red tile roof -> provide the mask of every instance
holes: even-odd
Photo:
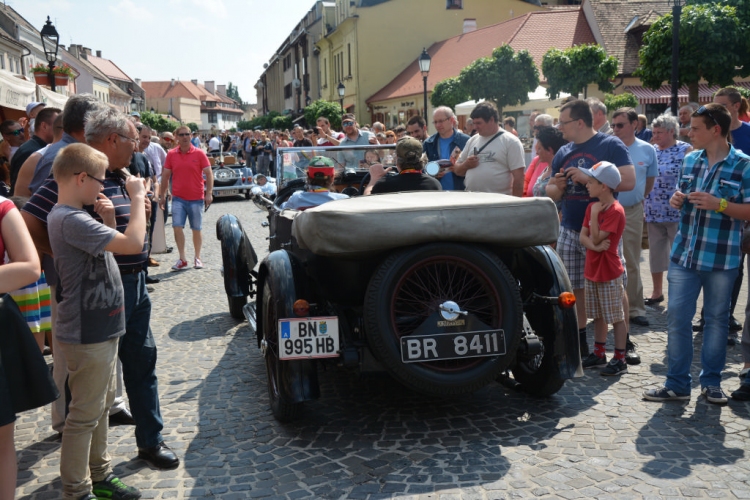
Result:
[[[507,43],[515,50],[527,49],[540,69],[540,78],[543,82],[541,67],[542,56],[552,47],[563,49],[576,45],[595,42],[594,36],[580,8],[566,10],[560,9],[530,12],[522,16],[433,44],[428,50],[432,59],[428,82],[428,90],[431,91],[437,83],[447,78],[458,76],[461,70],[478,58],[490,56],[495,48]],[[419,94],[423,93],[423,81],[416,58],[407,68],[388,84],[368,99],[367,103]]]
[[[126,74],[113,62],[111,60],[91,55],[87,55],[87,60],[96,67],[109,78],[129,82],[133,82],[133,80]]]

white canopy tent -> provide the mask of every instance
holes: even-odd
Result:
[[[19,78],[7,71],[0,70],[0,106],[25,112],[26,105],[36,100],[36,84]]]
[[[546,88],[540,85],[535,91],[528,94],[529,101],[522,105],[504,107],[502,112],[507,112],[528,111],[538,109],[544,110],[560,106],[563,99],[570,95],[562,92],[558,99],[550,100],[546,93]],[[471,100],[457,105],[455,111],[456,115],[463,115],[468,116],[477,104],[484,100],[475,101]]]

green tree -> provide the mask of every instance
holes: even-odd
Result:
[[[197,132],[199,129],[199,125],[193,122],[191,122],[186,125],[190,128],[191,132]]]
[[[288,130],[292,128],[292,119],[290,115],[280,115],[274,117],[271,121],[271,128],[278,130]]]
[[[177,121],[168,119],[164,116],[160,114],[147,111],[144,111],[140,113],[141,115],[141,122],[158,132],[163,132],[167,131],[172,132],[181,124]]]
[[[436,84],[433,89],[430,100],[434,108],[441,106],[447,106],[455,110],[456,105],[469,100],[469,95],[458,77],[453,77],[441,81]]]
[[[617,76],[618,62],[614,56],[608,56],[601,46],[593,44],[577,45],[564,50],[552,48],[545,53],[542,60],[542,69],[548,83],[547,95],[552,99],[557,99],[560,93],[564,92],[575,95],[585,91],[589,84],[596,83],[601,92],[610,92],[615,88],[611,81]]]
[[[536,89],[539,84],[539,72],[530,54],[525,49],[516,53],[506,44],[493,50],[491,57],[481,58],[476,60],[460,72],[459,79],[461,86],[464,87],[470,98],[476,100],[484,99],[492,101],[496,104],[502,116],[502,107],[528,103],[528,94]]]
[[[610,94],[606,94],[603,102],[607,109],[611,111],[624,107],[630,107],[634,108],[638,106],[638,99],[632,93],[626,92],[618,95]]]
[[[245,109],[242,99],[239,94],[237,87],[232,84],[230,81],[227,85],[227,97],[233,99],[238,102],[243,110]]]
[[[335,130],[340,130],[342,113],[340,104],[323,100],[316,100],[306,107],[304,113],[305,119],[308,125],[312,127],[314,126],[318,117],[323,116],[329,120],[331,127]]]
[[[735,76],[742,76],[750,73],[750,64],[747,59],[748,49],[747,28],[743,27],[734,6],[709,3],[700,5],[688,5],[682,12],[680,19],[678,77],[679,85],[689,86],[689,101],[698,102],[698,84],[703,78],[711,85],[725,86],[731,84]],[[672,15],[668,14],[655,21],[643,36],[643,44],[639,52],[640,65],[634,74],[640,77],[645,87],[657,90],[663,83],[671,80],[672,56]]]

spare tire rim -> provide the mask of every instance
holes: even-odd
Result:
[[[395,334],[397,343],[402,337],[410,335],[435,312],[441,311],[441,306],[452,303],[457,305],[462,312],[474,315],[482,322],[494,328],[501,328],[503,313],[503,308],[497,288],[484,271],[468,260],[454,256],[444,255],[421,260],[408,268],[395,286],[390,305],[392,330]],[[488,358],[479,357],[427,362],[419,364],[434,371],[445,372],[462,371],[482,363]]]

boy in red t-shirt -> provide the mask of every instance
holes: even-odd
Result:
[[[594,319],[595,333],[595,349],[583,362],[583,368],[589,368],[606,365],[600,375],[613,376],[628,372],[625,357],[627,334],[622,304],[623,298],[623,267],[617,250],[624,230],[626,221],[624,209],[614,197],[612,192],[620,185],[621,177],[616,165],[608,162],[599,162],[588,170],[581,169],[582,173],[590,176],[586,186],[591,197],[599,200],[591,203],[587,208],[579,240],[587,249],[584,272],[586,309],[590,317]],[[607,364],[605,351],[608,323],[613,325],[615,341],[615,357]]]

